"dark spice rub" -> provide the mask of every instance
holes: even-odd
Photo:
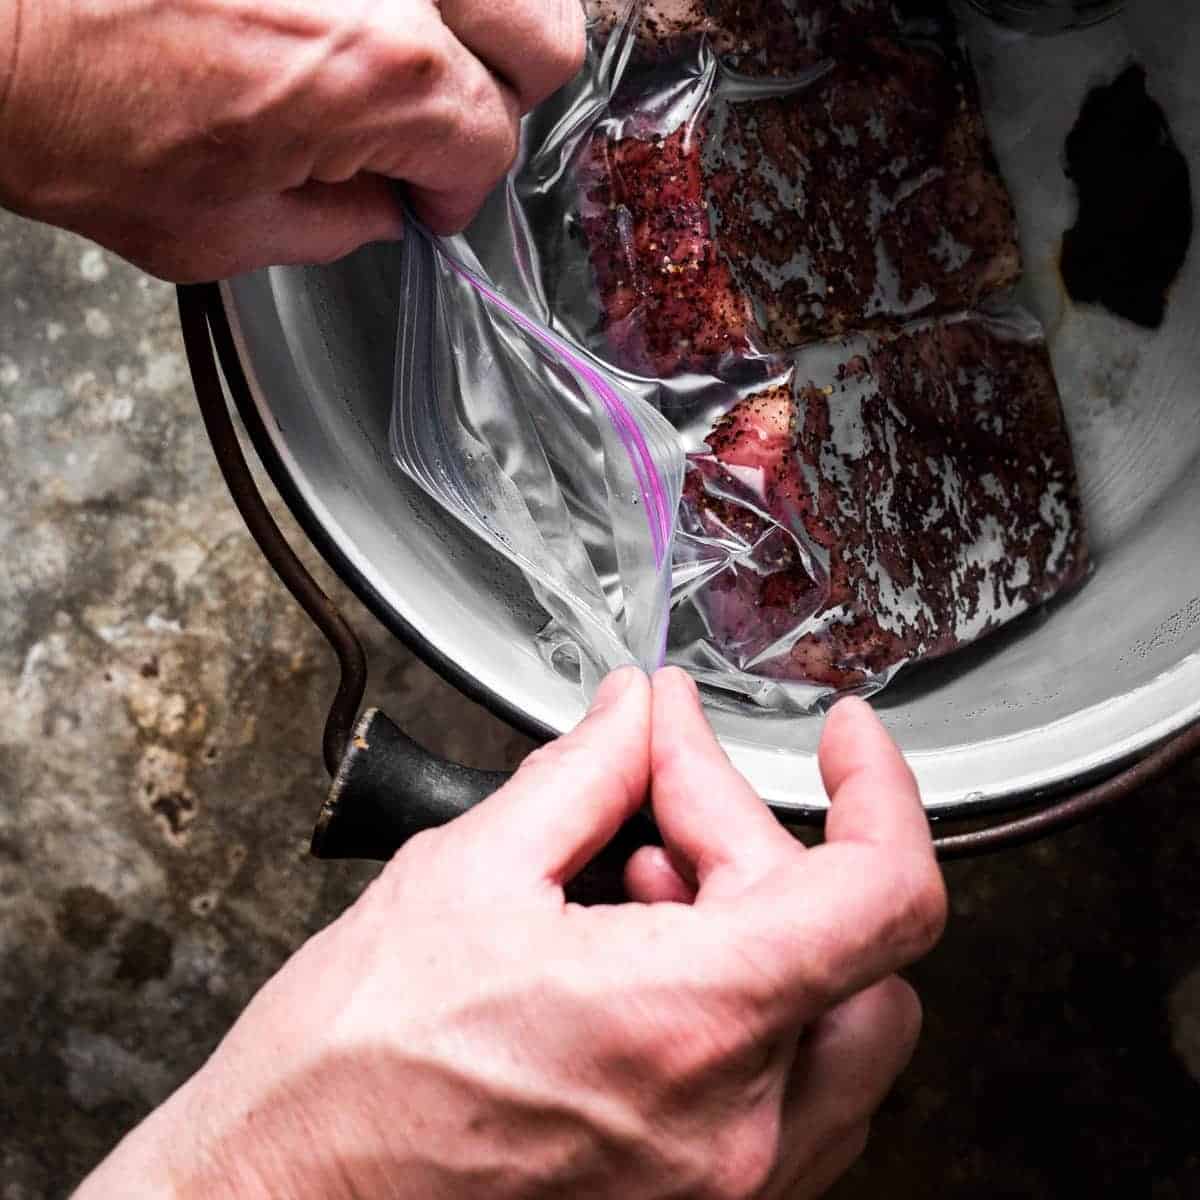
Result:
[[[591,138],[580,164],[580,216],[601,301],[603,332],[615,360],[622,366],[654,376],[669,376],[683,371],[713,366],[725,352],[749,350],[753,315],[711,237],[700,166],[699,131],[686,124],[665,138],[650,132],[613,137],[603,127]]]
[[[604,123],[593,134],[578,166],[582,224],[599,292],[602,329],[616,363],[663,377],[685,370],[714,370],[725,352],[784,351],[843,332],[966,309],[1015,282],[1021,268],[1013,208],[993,158],[969,72],[956,55],[876,38],[796,92],[768,99],[711,101],[702,117],[662,137],[648,118]]]
[[[978,319],[958,319],[910,329],[895,337],[855,337],[840,344],[837,367],[828,348],[797,356],[794,388],[775,388],[738,404],[712,431],[709,454],[692,458],[685,491],[685,530],[727,544],[732,564],[694,597],[713,644],[737,666],[767,676],[847,689],[880,679],[905,661],[942,655],[985,635],[1080,580],[1088,568],[1085,529],[1067,431],[1046,349]]]
[[[1014,210],[992,153],[970,73],[956,56],[883,39],[868,39],[813,84],[786,96],[748,102],[715,103],[705,150],[705,169],[713,207],[715,236],[744,294],[751,299],[761,320],[765,349],[782,350],[852,330],[968,308],[1016,282],[1021,269]]]
[[[634,35],[634,58],[643,63],[661,62],[692,53],[703,39],[725,63],[745,75],[777,77],[798,74],[825,58],[851,51],[856,41],[870,34],[896,35],[941,32],[950,24],[941,0],[756,0],[645,0],[637,14]],[[628,11],[628,0],[587,0],[586,8],[597,35],[608,36]]]

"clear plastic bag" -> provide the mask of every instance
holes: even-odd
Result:
[[[445,506],[524,570],[551,618],[543,639],[547,653],[580,662],[588,679],[623,660],[653,665],[665,655],[714,687],[772,709],[813,710],[841,691],[877,691],[903,666],[966,645],[1073,584],[1086,570],[1085,534],[1067,433],[1040,327],[1012,298],[1021,267],[1012,205],[992,155],[970,66],[939,0],[763,0],[749,24],[738,0],[590,0],[589,61],[576,80],[525,120],[519,164],[461,239],[408,239],[393,438],[396,460]]]
[[[397,346],[396,395],[391,428],[392,453],[404,470],[449,512],[522,570],[551,619],[541,638],[544,652],[555,663],[579,674],[589,692],[602,674],[630,661],[652,670],[663,662],[669,607],[673,537],[683,469],[683,454],[675,431],[654,409],[622,387],[618,379],[498,292],[463,243],[436,240],[413,228],[403,254],[403,293],[413,301],[403,307]]]

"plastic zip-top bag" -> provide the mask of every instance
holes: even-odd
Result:
[[[393,439],[395,458],[441,504],[522,569],[549,616],[541,643],[553,662],[581,666],[587,683],[618,662],[677,662],[712,687],[770,709],[810,711],[843,692],[873,693],[904,667],[964,647],[1043,603],[1085,576],[1089,557],[1069,438],[1041,326],[1018,303],[1022,267],[1013,207],[990,145],[974,76],[947,9],[937,0],[589,0],[589,58],[578,78],[525,119],[519,163],[463,237],[439,241],[416,231],[406,240]]]
[[[675,429],[600,364],[524,311],[491,283],[463,240],[438,241],[413,228],[405,242],[403,292],[413,300],[403,308],[397,346],[396,395],[391,431],[393,455],[406,472],[445,509],[521,569],[551,619],[541,639],[544,652],[555,664],[579,673],[589,692],[603,673],[632,661],[650,671],[663,663],[669,614],[673,538],[683,470],[683,453]]]

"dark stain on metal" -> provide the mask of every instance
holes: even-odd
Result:
[[[91,886],[74,886],[62,892],[55,910],[55,927],[64,940],[80,950],[89,951],[97,949],[107,942],[120,916],[120,909],[109,896]]]
[[[1128,67],[1112,84],[1094,89],[1086,98],[1079,119],[1066,141],[1067,174],[1078,186],[1079,210],[1076,225],[1064,235],[1061,264],[1062,277],[1071,297],[1080,303],[1097,303],[1142,327],[1159,328],[1165,317],[1168,291],[1186,260],[1193,234],[1194,214],[1189,165],[1174,139],[1163,109],[1147,94],[1145,69],[1136,65]]]

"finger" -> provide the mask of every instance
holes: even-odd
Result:
[[[455,837],[475,840],[508,877],[531,874],[559,886],[575,875],[612,837],[645,800],[649,768],[650,686],[645,674],[630,666],[613,673],[601,684],[587,716],[574,730],[531,754],[504,788],[453,823]]]
[[[780,1159],[767,1196],[817,1196],[859,1156],[861,1138],[872,1117],[910,1061],[921,1030],[921,1005],[914,991],[894,975],[850,999],[816,1022],[801,1041],[794,1059],[783,1110]]]
[[[800,847],[782,827],[725,755],[705,718],[695,683],[679,668],[669,668],[654,675],[651,756],[653,813],[673,859],[696,877],[701,901],[736,893],[774,867],[803,853]]]
[[[577,0],[496,0],[482,4],[477,0],[441,0],[439,7],[442,19],[458,39],[483,63],[507,82],[518,96],[522,112],[528,111],[575,76],[583,62],[585,50],[585,23],[583,7]]]
[[[787,867],[774,871],[743,894],[709,907],[705,930],[696,932],[690,953],[707,957],[708,969],[722,974],[730,995],[740,997],[738,1018],[762,1037],[807,1023],[838,1003],[912,963],[929,952],[941,937],[946,917],[945,887],[932,856],[898,855],[880,847],[844,842],[818,846]]]
[[[416,105],[408,95],[400,97],[394,134],[371,169],[406,182],[412,207],[421,221],[437,234],[454,234],[466,226],[515,161],[520,139],[520,102],[515,92],[481,63],[448,29],[441,29],[437,66],[426,96]]]
[[[836,705],[828,718],[820,749],[820,762],[831,800],[825,843],[804,855],[796,870],[774,870],[738,902],[731,936],[739,943],[741,959],[758,965],[758,980],[747,979],[748,994],[769,1029],[802,1021],[906,966],[929,951],[942,935],[946,917],[946,895],[914,777],[868,704],[851,698]]]
[[[900,752],[869,704],[857,698],[846,698],[834,706],[827,719],[819,749],[819,762],[831,806],[826,828],[826,841],[857,841],[887,846],[897,851],[932,855],[931,835],[914,776]]]
[[[855,1164],[862,1157],[867,1145],[870,1126],[865,1122],[823,1149],[793,1178],[771,1187],[762,1195],[761,1200],[817,1200],[828,1192]]]
[[[912,986],[894,974],[843,1002],[811,1025],[796,1050],[785,1106],[785,1122],[802,1130],[819,1144],[871,1118],[911,1059],[920,1035],[923,1018],[921,1003]]]
[[[854,840],[820,845],[776,869],[742,893],[709,906],[703,929],[695,929],[687,952],[720,980],[742,1026],[765,1038],[805,1024],[847,998],[914,962],[929,952],[941,937],[946,918],[946,892],[932,853],[900,853],[891,848]]]
[[[682,875],[676,868],[665,849],[655,846],[648,846],[637,849],[627,862],[624,875],[625,888],[630,899],[636,902],[648,904],[670,902],[685,904],[693,903],[696,893],[696,886]]]
[[[341,183],[331,184],[314,181],[283,193],[275,199],[274,212],[277,224],[273,231],[266,231],[267,244],[274,242],[277,247],[269,256],[270,265],[324,263],[336,260],[369,243],[400,239],[404,230],[402,209],[392,184],[376,175],[362,174]]]

